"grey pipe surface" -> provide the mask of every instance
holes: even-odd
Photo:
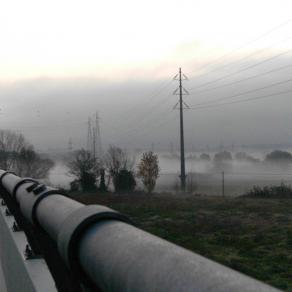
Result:
[[[104,220],[92,224],[83,232],[78,240],[77,258],[83,271],[87,274],[93,283],[103,291],[121,292],[126,291],[140,292],[164,291],[168,292],[187,291],[279,291],[271,287],[201,256],[123,222],[112,220]],[[84,205],[61,195],[53,194],[43,199],[37,207],[36,213],[38,222],[41,226],[55,241],[62,227],[63,222],[75,211],[84,206]],[[16,198],[25,217],[31,221],[31,209],[36,198],[32,193],[27,192],[26,188],[32,183],[26,183],[17,190]],[[20,178],[12,174],[8,174],[3,177],[2,183],[6,190],[11,193]],[[0,170],[0,175],[4,172]]]
[[[6,190],[11,194],[12,194],[14,187],[21,179],[21,178],[13,174],[11,174],[9,173],[4,176],[2,180],[2,183]],[[0,170],[0,176],[6,173],[6,171]]]
[[[39,204],[36,211],[37,219],[40,224],[45,231],[55,240],[57,240],[57,235],[61,227],[64,220],[72,213],[79,208],[83,207],[84,205],[78,202],[64,196],[57,194],[57,189],[55,195],[51,195],[43,199]],[[38,198],[33,192],[29,192],[25,189],[34,183],[28,182],[19,187],[16,193],[16,199],[20,207],[22,213],[32,224],[32,209],[34,204]],[[15,175],[11,174],[6,174],[2,180],[2,184],[11,195],[15,186],[21,179]],[[55,190],[48,186],[45,191],[50,191]],[[0,175],[5,172],[4,171],[0,171]]]
[[[79,257],[83,269],[102,291],[134,291],[144,292],[157,291],[164,291],[173,292],[182,291],[186,292],[191,291],[273,291],[279,291],[271,287],[251,278],[169,242],[122,222],[110,221],[95,224],[85,232],[80,242]]]
[[[37,209],[37,215],[38,221],[42,228],[47,231],[50,236],[56,241],[58,234],[61,229],[63,223],[68,216],[72,213],[78,209],[83,207],[84,205],[78,202],[64,196],[60,195],[52,195],[43,199],[40,203]]]

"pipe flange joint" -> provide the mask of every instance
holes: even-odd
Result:
[[[47,186],[46,188],[46,185],[42,184],[39,184],[39,185],[35,187],[32,191],[34,194],[34,195],[38,195],[46,190]]]
[[[31,219],[34,225],[35,225],[40,228],[42,228],[41,227],[38,221],[36,213],[37,213],[37,208],[41,201],[47,197],[51,195],[58,195],[67,196],[67,194],[60,190],[55,189],[51,189],[35,195],[36,198],[33,204],[31,214]]]
[[[121,221],[133,225],[128,217],[116,211],[101,205],[90,205],[79,208],[71,214],[65,219],[59,232],[57,238],[58,250],[67,265],[76,276],[81,278],[85,276],[81,269],[80,264],[78,258],[78,246],[83,233],[89,226],[95,223],[102,222],[106,220],[112,220]]]
[[[5,172],[1,174],[0,179],[0,184],[3,188],[4,187],[2,183],[3,178],[8,174],[11,174],[16,175],[14,172],[10,171],[5,171]]]
[[[17,191],[21,185],[26,184],[24,183],[28,183],[32,182],[30,183],[38,184],[38,181],[34,179],[30,178],[24,178],[20,180],[15,186],[12,192],[12,195],[13,199],[16,199],[16,195]]]
[[[26,188],[26,191],[30,193],[31,192],[39,185],[39,182],[37,182],[32,184]]]

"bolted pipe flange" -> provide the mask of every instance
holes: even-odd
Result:
[[[39,185],[39,182],[36,181],[36,182],[26,188],[26,191],[30,193],[31,192]]]
[[[8,174],[10,174],[17,175],[15,173],[10,171],[7,171],[3,173],[0,175],[0,185],[3,187],[2,181],[4,177]]]
[[[36,197],[36,199],[33,204],[31,212],[31,217],[33,224],[34,224],[40,228],[42,228],[41,227],[38,221],[36,213],[37,213],[37,208],[41,201],[47,197],[51,195],[60,195],[67,196],[67,194],[60,190],[54,189],[50,189],[52,190],[46,190],[48,191],[38,193],[38,192],[35,193],[33,189],[33,191]],[[40,189],[44,190],[47,188],[42,188]]]
[[[46,190],[46,186],[47,185],[41,184],[39,185],[35,188],[31,191],[36,195],[38,195]]]
[[[107,220],[115,220],[124,222],[129,224],[133,224],[132,223],[129,218],[122,214],[109,208],[99,205],[89,205],[81,208],[77,210],[68,216],[63,223],[61,228],[58,234],[57,240],[58,250],[60,254],[65,261],[67,265],[73,272],[77,277],[86,277],[82,271],[77,257],[78,255],[78,245],[83,232],[92,224]]]
[[[19,187],[24,184],[27,183],[31,182],[35,184],[38,184],[38,181],[34,179],[30,178],[25,178],[21,180],[15,185],[15,187],[13,189],[12,194],[11,194],[14,200],[15,198],[16,200],[16,194]]]
[[[12,215],[9,209],[7,207],[5,210],[5,215],[8,216],[12,216]]]

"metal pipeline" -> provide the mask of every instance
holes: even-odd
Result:
[[[40,227],[56,242],[60,254],[68,266],[76,275],[87,279],[100,291],[114,291],[118,292],[125,291],[141,292],[164,291],[172,292],[183,291],[279,291],[267,285],[162,239],[132,226],[126,217],[115,211],[106,207],[98,205],[86,206],[60,194],[57,190],[38,184],[31,179],[24,180],[13,174],[0,170],[0,183],[15,199],[19,205],[22,213],[31,223]]]

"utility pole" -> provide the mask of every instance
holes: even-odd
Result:
[[[179,95],[179,100],[175,106],[174,105],[174,109],[177,109],[177,105],[179,105],[180,117],[180,151],[181,169],[181,173],[180,177],[181,181],[181,191],[185,193],[186,187],[186,183],[185,164],[185,160],[184,139],[184,130],[183,115],[183,111],[186,107],[187,110],[189,107],[183,100],[183,95],[187,95],[189,94],[187,90],[182,86],[182,80],[188,80],[187,76],[186,75],[182,73],[181,68],[179,68],[179,73],[172,79],[180,81],[179,82],[179,87],[175,90],[173,94],[175,95]]]
[[[225,194],[225,182],[224,171],[222,171],[222,195],[224,198]]]

